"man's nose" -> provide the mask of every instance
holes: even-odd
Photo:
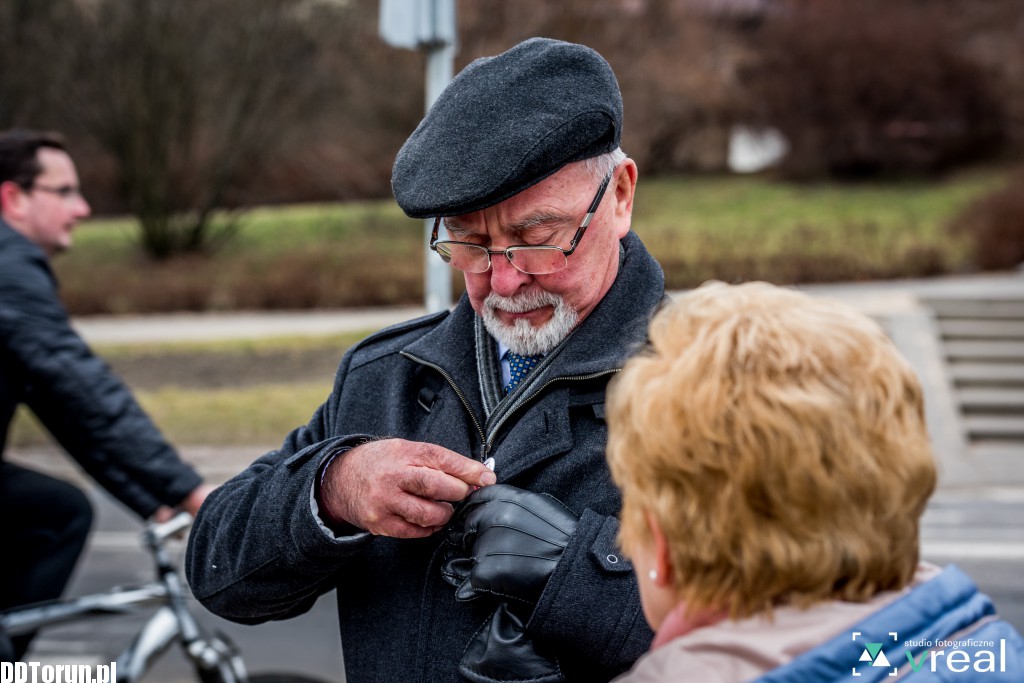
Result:
[[[522,272],[515,268],[504,254],[492,254],[491,259],[491,290],[501,296],[512,296],[521,288],[532,281],[533,276]]]
[[[77,199],[78,203],[75,213],[77,217],[82,218],[88,217],[91,213],[91,207],[84,197],[79,196]]]

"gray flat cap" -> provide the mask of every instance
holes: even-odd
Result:
[[[398,153],[393,169],[392,184],[395,199],[408,216],[419,218],[459,215],[490,207],[541,181],[569,163],[601,155],[619,147],[623,107],[619,87],[611,67],[596,51],[581,45],[542,38],[532,38],[499,55],[475,60],[454,78]]]

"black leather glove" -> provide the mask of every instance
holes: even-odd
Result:
[[[458,587],[456,597],[460,600],[470,600],[484,593],[536,604],[547,582],[577,526],[579,517],[553,496],[524,490],[508,485],[492,485],[478,490],[471,494],[459,512],[447,538],[451,546],[441,571],[448,582]]]
[[[524,625],[526,618],[516,614],[516,607],[503,602],[474,635],[466,649],[460,662],[459,670],[463,677],[474,683],[493,683],[497,681],[511,683],[561,683],[565,679],[556,656],[537,644],[526,631]]]

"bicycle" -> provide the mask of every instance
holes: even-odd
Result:
[[[165,546],[167,540],[185,531],[192,524],[192,517],[185,512],[164,523],[147,523],[142,533],[142,544],[153,558],[157,580],[137,587],[115,587],[108,591],[74,598],[20,606],[0,613],[0,624],[8,635],[16,636],[59,624],[94,618],[129,614],[148,607],[158,607],[116,660],[116,683],[136,683],[142,680],[155,661],[175,643],[180,645],[187,659],[193,666],[198,680],[204,683],[323,683],[317,679],[290,673],[248,674],[239,649],[223,634],[206,632],[189,610],[182,577]]]

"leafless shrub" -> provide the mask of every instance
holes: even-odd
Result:
[[[764,123],[779,128],[792,145],[783,170],[794,176],[863,176],[881,174],[936,172],[989,154],[1004,133],[1002,112],[983,71],[961,53],[957,34],[941,13],[942,6],[908,0],[821,0],[787,3],[782,11],[770,15],[759,35],[756,49],[761,58],[744,76],[750,87],[751,113]]]
[[[967,236],[970,241],[974,265],[983,270],[1015,268],[1024,264],[1024,171],[1019,171],[1001,188],[974,202],[951,221],[950,228],[954,235]]]
[[[620,3],[597,3],[586,0],[566,0],[556,3],[539,0],[521,0],[511,4],[502,0],[480,0],[460,5],[462,46],[459,62],[505,50],[519,40],[538,35],[583,43],[599,51],[613,67],[622,90],[624,106],[623,148],[637,161],[644,173],[724,169],[727,150],[727,130],[735,119],[741,98],[735,73],[747,57],[741,30],[733,17],[699,10],[700,3],[671,0],[642,0]]]

